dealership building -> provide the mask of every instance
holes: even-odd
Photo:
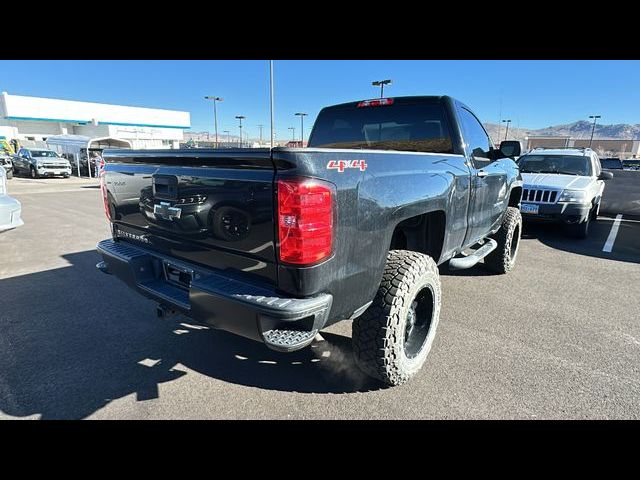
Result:
[[[22,144],[32,142],[46,142],[48,137],[72,135],[100,139],[113,139],[126,140],[134,149],[147,149],[178,148],[184,137],[184,129],[191,129],[189,113],[182,111],[126,106],[16,95],[3,92],[0,96],[0,138],[4,137],[8,142],[15,139]]]

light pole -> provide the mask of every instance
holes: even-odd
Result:
[[[230,143],[230,132],[231,131],[225,130],[222,132],[227,134],[227,143]]]
[[[261,125],[257,125],[259,129],[260,133],[260,144],[262,147],[263,134],[262,136],[263,128],[265,126]]]
[[[269,60],[270,72],[270,145],[273,149],[275,141],[274,116],[274,89],[273,82],[274,84],[273,73],[273,60]]]
[[[295,142],[295,127],[288,127],[289,130],[292,130],[292,141]]]
[[[593,124],[590,141],[589,144],[589,148],[591,148],[597,119],[601,118],[601,115],[591,115],[588,117],[593,119]]]
[[[511,119],[504,120],[504,119],[500,122],[506,123],[505,140],[507,140],[507,138],[509,127],[510,122],[511,124]]]
[[[386,80],[377,81],[373,81],[372,84],[372,86],[380,86],[381,88],[381,93],[380,98],[384,98],[383,97],[384,86],[392,84],[392,82],[390,79],[386,79]]]
[[[295,113],[296,116],[300,116],[301,124],[301,147],[303,147],[304,135],[304,116],[307,116],[307,113],[301,112]]]
[[[211,100],[213,101],[214,111],[214,120],[215,138],[216,150],[218,147],[218,138],[217,119],[217,115],[216,102],[220,102],[224,99],[220,97],[210,96],[203,97],[207,100]]]
[[[242,148],[242,120],[246,118],[245,116],[239,115],[240,116],[235,116],[236,119],[239,119],[239,130],[240,134],[239,147]]]

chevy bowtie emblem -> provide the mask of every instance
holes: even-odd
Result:
[[[159,204],[154,205],[154,214],[159,217],[163,219],[168,220],[180,219],[181,215],[181,209],[178,207],[172,207],[169,203],[163,202]]]

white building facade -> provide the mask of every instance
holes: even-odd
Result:
[[[568,136],[530,136],[525,138],[525,150],[530,150],[534,148],[591,148],[597,152],[599,156],[605,156],[618,157],[624,159],[631,159],[640,158],[640,140],[634,139],[607,139],[595,138],[591,141],[590,138],[575,138]]]
[[[184,139],[184,130],[190,128],[190,116],[189,112],[65,100],[15,95],[3,91],[0,97],[0,137],[4,137],[8,141],[15,139],[19,141],[45,141],[49,135],[81,135],[93,138],[102,137],[116,138],[128,140],[134,149],[148,149],[179,148],[179,143]]]

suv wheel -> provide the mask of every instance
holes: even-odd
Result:
[[[6,175],[7,179],[12,179],[14,175],[13,169],[10,169],[6,171]]]
[[[592,211],[592,214],[591,219],[594,221],[596,221],[599,215],[599,214],[601,202],[600,200],[596,205]]]
[[[496,273],[505,274],[514,268],[519,246],[522,228],[522,217],[518,208],[512,207],[508,207],[503,219],[500,229],[493,235],[493,239],[497,241],[498,247],[485,257],[484,262],[485,266]]]
[[[391,250],[387,256],[387,260],[381,283],[373,302],[364,313],[353,321],[352,332],[352,339],[355,358],[358,365],[365,373],[389,385],[396,386],[404,383],[416,374],[424,364],[433,342],[439,319],[441,300],[441,288],[437,265],[431,257],[417,252],[402,250]]]
[[[31,178],[35,178],[34,179],[39,177],[38,173],[34,167],[32,165],[30,168],[30,174]]]
[[[583,239],[587,238],[589,230],[590,222],[594,213],[590,212],[586,219],[582,222],[576,224],[572,224],[567,226],[570,234],[576,238]]]

